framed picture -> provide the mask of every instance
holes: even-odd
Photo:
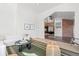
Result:
[[[24,26],[24,30],[34,30],[35,29],[35,25],[33,24],[26,24],[25,22]]]
[[[30,24],[24,24],[24,30],[30,30]]]
[[[35,29],[35,25],[34,24],[30,24],[30,30],[34,30]]]

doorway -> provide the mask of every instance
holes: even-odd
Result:
[[[68,12],[57,12],[53,13],[50,17],[49,15],[45,20],[44,18],[44,23],[45,35],[45,39],[48,39],[60,41],[68,43],[71,43],[72,42],[73,34],[74,23],[74,19],[75,13],[74,12],[70,12],[66,11]]]
[[[45,38],[48,39],[52,39],[54,36],[54,18],[53,20],[52,16],[50,16],[44,20],[44,24],[45,34]]]
[[[62,19],[62,36],[64,41],[71,42],[73,37],[73,31],[74,23],[74,19]]]

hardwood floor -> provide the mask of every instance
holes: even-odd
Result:
[[[46,37],[46,39],[59,41],[67,43],[72,43],[72,39],[73,41],[72,37],[60,37],[48,36],[50,37]]]
[[[60,47],[62,56],[79,56],[79,46],[77,46],[73,44],[66,43],[59,41],[48,39],[35,38],[32,39],[34,40],[46,43],[47,44],[50,42],[52,42],[52,44],[57,45]]]

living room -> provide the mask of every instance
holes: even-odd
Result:
[[[18,56],[26,56],[30,55],[39,56],[61,56],[61,52],[60,52],[62,48],[62,51],[64,51],[62,55],[71,55],[71,56],[75,55],[79,55],[79,49],[78,51],[79,47],[78,49],[79,39],[78,41],[79,35],[78,29],[79,27],[78,22],[79,16],[78,18],[79,14],[79,4],[73,3],[69,4],[71,3],[0,3],[0,28],[1,26],[0,31],[0,43],[1,47],[0,47],[2,50],[0,52],[1,54],[0,55],[7,56],[12,56],[11,55]],[[74,17],[73,35],[72,39],[75,40],[71,43],[66,43],[59,41],[47,39],[45,39],[45,35],[44,22],[45,18],[49,16],[54,13],[56,12],[61,12],[60,15],[63,11],[64,13],[67,12],[73,12],[75,16]],[[12,48],[13,45],[15,45],[15,42],[19,42],[25,38],[23,37],[25,37],[28,36],[27,39],[32,39],[32,45],[30,50],[26,48],[26,46],[20,44],[16,44],[16,46],[20,46],[18,48],[16,47]],[[56,32],[54,37],[57,36],[58,36],[62,37],[63,33],[62,35],[62,30],[61,30],[62,28]],[[16,48],[16,52],[18,49],[23,50],[20,48],[26,49],[24,50],[20,53],[16,53],[14,49]],[[9,54],[5,53],[6,51],[6,49],[8,49],[10,54],[10,55]],[[65,51],[68,52],[70,53],[65,53]],[[57,49],[56,51],[52,49]],[[28,48],[30,45],[28,46],[27,44]],[[36,52],[35,50],[36,47]],[[53,51],[52,53],[50,52]],[[10,47],[8,47],[9,45]],[[51,45],[51,49],[50,47]],[[5,48],[7,47],[9,48]],[[11,50],[11,54],[10,52]],[[26,35],[27,34],[29,35]],[[25,44],[25,41],[24,42]],[[56,48],[53,48],[54,47]],[[26,53],[27,52],[29,53]],[[34,53],[31,53],[32,52]]]

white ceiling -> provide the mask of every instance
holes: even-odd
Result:
[[[51,16],[57,17],[61,17],[65,19],[69,19],[73,20],[75,15],[75,13],[73,12],[56,12]]]
[[[27,7],[35,12],[39,14],[40,13],[50,10],[50,9],[55,7],[63,3],[20,3],[21,6],[25,8],[26,7]],[[62,17],[68,19],[74,19],[74,12],[56,12],[51,15],[49,16]]]
[[[26,6],[27,8],[27,6],[33,10],[38,13],[41,13],[50,9],[53,8],[58,5],[62,3],[22,3]]]

